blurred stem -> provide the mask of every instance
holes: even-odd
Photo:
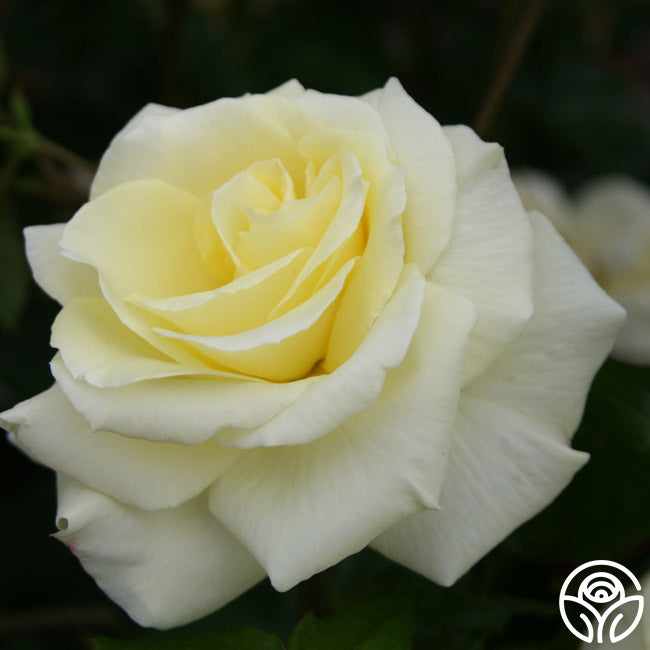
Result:
[[[55,160],[59,161],[79,173],[92,179],[96,171],[96,167],[74,152],[54,142],[39,135],[37,140],[39,152],[44,155]]]
[[[33,129],[22,129],[12,126],[7,115],[0,113],[0,142],[4,141],[8,144],[10,153],[0,176],[0,190],[5,191],[11,188],[21,194],[58,204],[78,206],[86,200],[92,179],[96,171],[95,167],[76,153],[42,136]],[[29,160],[33,160],[39,172],[39,179],[24,179],[19,176],[18,169]]]
[[[484,137],[494,117],[495,112],[498,107],[509,84],[522,58],[534,30],[540,19],[546,0],[531,0],[528,5],[517,28],[514,32],[508,46],[494,81],[489,87],[474,123],[473,128],[479,136]]]

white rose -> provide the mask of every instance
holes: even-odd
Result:
[[[587,459],[569,446],[593,375],[608,352],[624,314],[594,282],[544,216],[524,212],[499,145],[483,143],[467,126],[442,127],[393,81],[360,99],[305,91],[295,80],[268,94],[226,99],[183,111],[152,105],[143,109],[115,138],[102,159],[88,202],[68,224],[29,228],[26,248],[37,282],[64,305],[52,329],[54,387],[1,415],[15,442],[33,457],[55,469],[59,477],[58,538],[69,544],[99,585],[139,623],[165,628],[189,621],[215,610],[267,575],[278,590],[286,590],[368,545],[443,585],[451,584],[499,541],[552,500]]]
[[[603,288],[627,310],[627,319],[614,344],[613,356],[632,363],[650,364],[650,191],[632,179],[616,176],[599,178],[580,188],[573,202],[556,180],[541,172],[529,171],[515,174],[514,181],[525,207],[530,210],[539,210],[548,216]]]

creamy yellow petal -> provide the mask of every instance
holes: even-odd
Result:
[[[249,450],[233,464],[211,490],[210,506],[216,516],[228,526],[265,567],[274,586],[283,591],[365,547],[373,534],[410,514],[436,506],[443,483],[461,384],[464,356],[476,315],[473,305],[461,297],[431,285],[427,286],[420,322],[405,360],[389,372],[382,390],[373,406],[345,420],[339,428],[310,443]],[[357,375],[356,384],[347,384],[345,391],[364,391],[364,378]],[[418,272],[410,277],[422,279]]]
[[[305,161],[297,154],[289,123],[283,124],[274,120],[256,107],[253,98],[239,99],[224,98],[204,105],[166,114],[151,115],[132,128],[117,135],[102,158],[92,187],[91,198],[94,199],[120,184],[136,180],[156,178],[174,185],[199,197],[211,192],[256,161],[279,158],[301,189]],[[277,101],[287,103],[282,97],[275,97]]]
[[[246,231],[239,231],[235,250],[239,259],[251,270],[265,265],[297,249],[306,247],[315,248],[332,219],[341,200],[341,179],[333,177],[321,192],[316,196],[289,203],[284,203],[283,207],[290,207],[290,212],[282,214],[282,219],[274,219],[268,226]]]
[[[334,94],[327,94],[310,89],[298,94],[287,97],[289,102],[314,116],[327,127],[360,131],[373,131],[385,138],[385,127],[380,115],[366,102],[359,98]]]
[[[311,249],[301,248],[265,266],[240,277],[232,282],[213,291],[148,301],[135,301],[136,304],[164,318],[181,332],[201,336],[216,336],[231,335],[258,327],[267,322],[269,314],[284,297],[312,252]]]
[[[98,387],[118,386],[147,379],[191,375],[232,376],[231,372],[219,371],[186,353],[192,362],[186,364],[180,363],[162,353],[125,326],[104,299],[90,298],[77,298],[66,304],[57,317],[52,328],[51,346],[59,349],[64,362],[74,377],[81,378]]]
[[[217,479],[241,452],[222,448],[212,440],[192,446],[133,439],[108,431],[94,431],[68,401],[56,383],[48,390],[19,404],[2,416],[10,425],[15,442],[32,457],[57,471],[62,472],[105,494],[122,502],[146,510],[157,510],[176,506],[196,496]]]
[[[372,407],[381,392],[388,370],[397,367],[403,362],[420,319],[421,309],[425,294],[425,282],[415,265],[407,265],[403,272],[395,292],[362,343],[349,360],[330,373],[317,376],[298,398],[271,419],[250,431],[224,431],[219,434],[218,439],[223,444],[246,448],[302,444],[310,442],[327,434],[361,411]]]
[[[416,262],[425,275],[449,243],[452,231],[456,196],[456,166],[452,149],[439,123],[409,97],[397,79],[389,80],[379,95],[376,108],[386,128],[397,163],[405,168],[407,203],[403,218],[405,245],[405,262]]]
[[[367,232],[367,242],[364,253],[350,279],[350,283],[342,300],[332,330],[332,335],[323,367],[328,373],[349,358],[364,338],[395,289],[396,285],[404,264],[404,244],[401,217],[406,204],[404,170],[390,163],[383,139],[374,133],[364,133],[334,129],[327,129],[304,138],[300,143],[299,150],[317,165],[321,165],[333,156],[347,150],[352,151],[358,159],[363,170],[364,178],[369,183],[364,216],[364,227]]]
[[[28,227],[24,231],[27,258],[35,280],[50,296],[62,304],[73,298],[81,296],[100,296],[100,292],[95,269],[89,265],[71,260],[63,255],[59,243],[67,224],[50,224],[52,225],[34,226]]]
[[[249,225],[247,208],[267,212],[272,212],[281,208],[281,200],[257,178],[247,172],[241,172],[217,189],[212,195],[211,212],[211,219],[218,237],[227,251],[234,265],[236,277],[246,274],[251,270],[247,264],[239,258],[237,251],[240,232],[248,231]]]
[[[215,375],[185,376],[181,382],[177,377],[138,380],[124,385],[97,387],[81,379],[75,379],[62,361],[60,355],[56,355],[51,363],[52,373],[69,400],[95,430],[108,429],[133,438],[186,445],[195,445],[205,441],[224,429],[238,429],[247,430],[261,425],[292,404],[310,384],[319,381],[322,377],[310,377],[293,382],[277,383],[262,381],[246,381],[246,376],[237,378]]]
[[[193,196],[167,183],[156,180],[126,182],[83,206],[66,226],[60,245],[69,257],[95,266],[102,280],[109,282],[113,290],[123,297],[138,296],[148,298],[158,298],[214,288],[214,277],[200,261],[194,235],[194,216],[198,203]]]
[[[362,255],[365,247],[365,233],[360,224],[364,209],[367,184],[363,179],[361,167],[356,157],[348,152],[343,152],[340,156],[330,159],[320,172],[329,167],[329,173],[338,173],[342,180],[341,199],[329,224],[317,243],[311,256],[295,278],[293,285],[273,312],[270,318],[277,317],[297,306],[330,280],[343,264],[351,258]]]
[[[290,381],[306,376],[325,354],[333,320],[346,279],[357,261],[353,259],[343,266],[330,282],[303,304],[285,315],[255,329],[228,336],[197,336],[156,328],[156,334],[190,343],[207,357],[224,367],[242,373],[275,381]]]

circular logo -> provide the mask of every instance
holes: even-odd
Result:
[[[627,637],[639,624],[643,612],[644,602],[639,581],[625,566],[609,560],[598,560],[584,563],[571,572],[564,582],[559,597],[559,606],[562,619],[571,633],[578,638],[588,643],[594,642],[601,644],[605,639],[615,643]],[[628,588],[632,593],[628,597],[624,585],[631,582]]]

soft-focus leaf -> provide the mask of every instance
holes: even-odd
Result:
[[[407,650],[412,647],[412,641],[415,631],[415,618],[407,598],[395,596],[376,598],[355,603],[328,617],[321,619],[310,613],[302,619],[292,634],[289,644],[289,650]]]
[[[224,630],[213,630],[194,634],[186,635],[175,633],[161,634],[149,639],[133,641],[122,641],[105,637],[93,638],[94,650],[283,650],[284,647],[279,638],[266,632],[252,628],[243,627]]]
[[[32,120],[32,111],[29,103],[24,93],[20,90],[16,89],[11,92],[9,96],[9,109],[16,124],[21,130],[30,132],[34,131]]]

